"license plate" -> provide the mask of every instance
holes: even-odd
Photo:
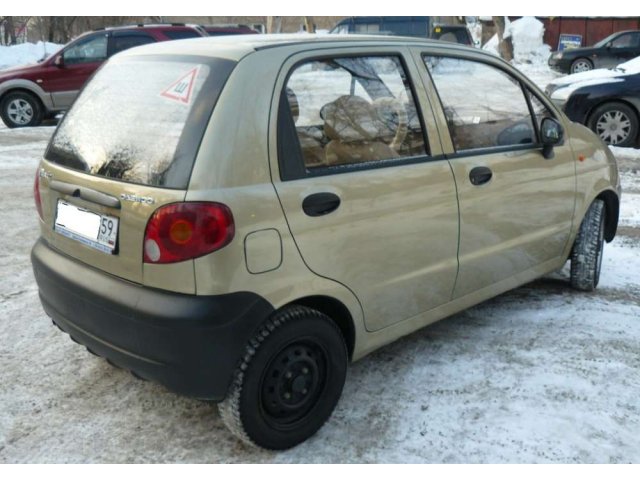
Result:
[[[54,226],[54,230],[60,234],[90,247],[109,254],[113,254],[116,246],[119,219],[116,217],[98,214],[75,206],[61,200],[58,200],[56,217]]]

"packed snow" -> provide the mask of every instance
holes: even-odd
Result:
[[[529,63],[535,64],[543,62],[546,64],[551,48],[543,43],[544,27],[542,22],[531,16],[527,17],[526,16],[511,22],[505,16],[505,27],[504,38],[511,38],[514,52],[514,63]],[[483,47],[483,49],[497,55],[499,54],[499,41],[496,33]]]
[[[33,64],[37,63],[40,60],[48,57],[59,50],[63,46],[53,43],[39,41],[35,44],[31,43],[27,43],[10,46],[0,46],[0,70],[12,67]]]

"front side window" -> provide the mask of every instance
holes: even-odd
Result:
[[[299,65],[290,75],[285,90],[288,105],[300,146],[305,168],[310,170],[341,165],[349,165],[392,160],[406,157],[423,156],[427,153],[422,129],[409,81],[400,59],[394,56],[373,56],[369,57],[351,57],[316,60]]]
[[[519,81],[500,69],[480,62],[446,57],[425,57],[424,59],[440,97],[456,152],[478,149],[536,144],[536,135],[528,103]]]
[[[628,33],[619,36],[610,43],[613,48],[628,48],[637,46],[640,35],[632,33]]]
[[[102,35],[86,39],[78,41],[78,42],[63,52],[64,62],[67,65],[102,62],[107,58],[107,35]]]

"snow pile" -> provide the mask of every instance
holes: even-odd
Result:
[[[511,38],[514,50],[514,63],[519,64],[534,64],[546,66],[548,58],[550,54],[551,48],[543,43],[544,28],[543,23],[538,20],[534,17],[523,17],[510,23],[505,16],[505,38]],[[499,43],[497,33],[483,46],[483,50],[499,55]]]
[[[513,22],[508,28],[514,47],[514,62],[519,63],[546,64],[551,50],[548,45],[543,44],[544,27],[542,22],[533,17],[523,17]]]
[[[15,66],[31,64],[35,63],[39,60],[52,54],[59,50],[63,46],[57,44],[39,41],[37,44],[27,43],[10,46],[0,46],[0,70]]]

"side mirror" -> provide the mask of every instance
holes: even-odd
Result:
[[[54,65],[61,68],[64,67],[64,58],[62,54],[57,56],[56,56],[54,60]]]
[[[547,116],[541,121],[540,131],[541,139],[543,146],[542,152],[545,159],[550,159],[554,157],[553,148],[557,145],[563,143],[564,137],[564,131],[562,125],[556,120]]]

